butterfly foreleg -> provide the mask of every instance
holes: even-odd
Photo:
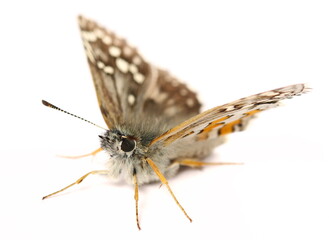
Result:
[[[135,193],[134,197],[135,201],[135,207],[136,211],[135,209],[136,215],[136,221],[138,229],[141,230],[139,222],[138,206],[139,195],[138,192],[138,181],[137,176],[138,175],[134,174],[134,178],[133,178],[135,189]]]
[[[171,189],[169,185],[167,180],[156,165],[150,158],[145,158],[146,161],[156,174],[159,178],[162,184],[166,186],[169,192],[173,198],[176,203],[182,211],[187,218],[188,218],[191,223],[192,221],[192,220],[188,215],[182,206],[178,201]]]
[[[63,188],[50,194],[43,197],[42,200],[43,200],[59,193],[62,192],[67,189],[77,184],[79,184],[88,176],[94,174],[107,174],[110,172],[107,170],[94,170],[96,171],[92,171],[84,175],[74,182]]]

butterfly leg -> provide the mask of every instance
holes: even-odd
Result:
[[[133,179],[134,181],[135,189],[135,193],[134,197],[135,201],[136,217],[136,221],[138,229],[141,230],[139,222],[138,206],[139,195],[138,194],[138,184],[137,175],[135,174]]]
[[[82,155],[76,156],[64,156],[58,155],[58,157],[73,159],[83,158],[84,157],[91,156],[95,156],[95,155],[103,150],[102,148],[99,148],[94,151],[90,153]]]
[[[153,161],[151,159],[147,158],[146,159],[146,160],[149,165],[157,175],[162,183],[163,184],[165,185],[176,203],[183,212],[185,216],[189,219],[190,222],[192,222],[192,220],[188,215],[184,209],[178,201],[171,189],[166,178],[164,176]]]
[[[110,172],[107,170],[94,170],[96,171],[92,171],[84,175],[74,182],[75,183],[70,184],[67,186],[57,191],[43,197],[42,200],[43,200],[59,193],[77,184],[79,184],[88,176],[94,174],[106,174]]]
[[[195,167],[199,167],[213,165],[242,165],[243,163],[225,162],[210,162],[198,161],[197,159],[191,158],[180,158],[175,160],[172,165],[177,164],[181,165],[182,166]]]

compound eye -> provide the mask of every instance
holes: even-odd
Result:
[[[136,144],[135,140],[127,138],[122,138],[121,146],[121,150],[125,152],[130,152],[135,149]]]

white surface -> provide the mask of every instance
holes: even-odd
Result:
[[[0,239],[7,239],[213,239],[328,239],[329,213],[328,185],[329,181],[327,105],[329,50],[328,22],[329,22],[327,1],[203,1],[185,2],[165,1],[161,3],[153,1],[57,1],[52,3],[44,1],[12,1],[0,4],[0,21],[1,37],[0,52],[1,156]],[[144,186],[140,188],[140,217],[142,232],[137,230],[135,223],[133,188],[122,184],[113,184],[101,177],[91,177],[82,184],[56,197],[41,202],[41,197],[70,183],[88,171],[99,169],[102,157],[73,160],[57,158],[56,154],[82,154],[98,148],[99,129],[41,105],[41,99],[45,99],[67,110],[105,126],[97,106],[95,93],[79,35],[76,19],[77,14],[83,14],[98,21],[127,39],[150,61],[168,70],[197,90],[207,109],[248,95],[299,82],[307,82],[315,89],[312,93],[287,101],[284,107],[261,114],[245,132],[232,135],[226,144],[218,148],[209,160],[245,162],[244,166],[227,166],[185,171],[170,181],[173,190],[194,221],[191,225],[171,199],[166,189],[155,184]]]

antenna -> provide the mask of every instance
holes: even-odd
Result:
[[[83,118],[68,112],[48,102],[44,100],[42,100],[42,104],[46,106],[62,112],[77,118],[93,125],[102,129],[107,130],[109,129],[107,129],[102,127],[94,123]]]

